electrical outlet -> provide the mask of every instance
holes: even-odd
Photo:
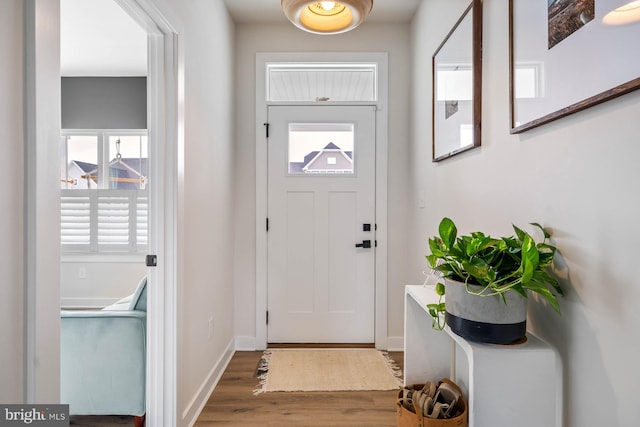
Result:
[[[214,321],[213,316],[210,316],[209,320],[208,321],[208,339],[210,339],[213,337],[214,327]]]
[[[86,268],[82,267],[81,266],[78,270],[78,278],[81,279],[86,279]]]

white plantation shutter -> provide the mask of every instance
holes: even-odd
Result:
[[[146,247],[148,243],[148,226],[149,204],[148,196],[144,196],[138,195],[137,199],[136,210],[136,242],[138,246],[142,245]]]
[[[76,190],[64,191],[63,189],[61,199],[61,242],[64,247],[72,247],[70,246],[89,248],[91,241],[91,214],[90,191]]]
[[[114,246],[119,246],[121,247],[129,245],[129,232],[130,210],[132,199],[122,194],[118,195],[112,194],[122,192],[109,190],[105,191],[98,190],[97,213],[97,237],[98,247],[103,246],[107,247]]]
[[[148,236],[148,196],[146,190],[94,190],[61,190],[61,240],[63,251],[120,252],[145,252],[147,248]]]

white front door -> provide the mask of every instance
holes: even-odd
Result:
[[[268,158],[268,342],[273,343],[374,343],[375,202],[375,106],[270,106],[268,110],[269,127]]]

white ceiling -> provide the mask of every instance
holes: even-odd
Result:
[[[147,33],[113,0],[61,0],[61,76],[145,76],[147,72]]]
[[[147,72],[147,43],[145,31],[113,0],[61,0],[61,75],[66,76],[144,76]],[[281,22],[287,21],[280,7],[280,0],[223,0],[236,23]],[[422,0],[374,0],[374,6],[371,14],[366,20],[373,22],[410,22]]]

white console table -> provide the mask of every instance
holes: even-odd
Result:
[[[443,332],[432,329],[432,319],[426,308],[427,304],[438,302],[438,297],[432,287],[418,285],[405,287],[404,381],[405,385],[435,381],[445,377],[450,378],[459,385],[468,398],[469,414],[469,427],[562,427],[563,414],[562,395],[562,365],[560,356],[552,346],[528,332],[526,343],[515,345],[495,345],[470,342],[452,332],[447,326]]]

